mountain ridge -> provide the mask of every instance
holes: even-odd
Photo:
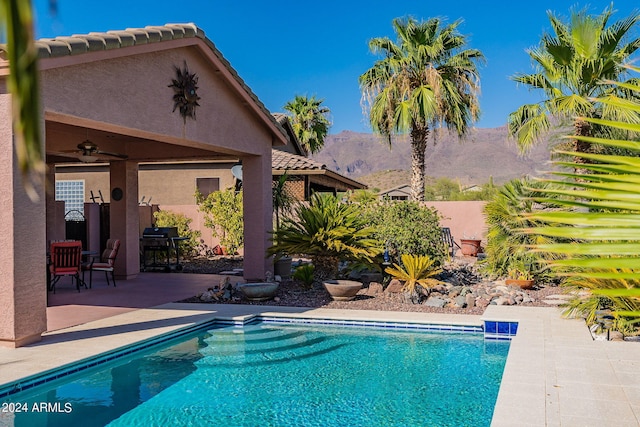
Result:
[[[509,139],[506,126],[495,128],[473,128],[466,138],[459,141],[456,135],[446,131],[440,131],[429,138],[425,155],[425,174],[435,178],[446,177],[456,180],[465,185],[485,183],[491,179],[498,184],[527,175],[537,175],[541,170],[549,170],[550,144],[544,141],[537,145],[526,155],[521,155],[514,141]],[[410,171],[411,167],[410,139],[406,136],[396,137],[390,146],[378,135],[362,133],[347,130],[326,137],[323,149],[311,157],[337,172],[365,183],[368,175],[386,171]]]

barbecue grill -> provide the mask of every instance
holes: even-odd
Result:
[[[142,270],[145,271],[149,268],[161,268],[168,272],[174,269],[178,271],[182,271],[182,266],[179,259],[179,242],[188,238],[178,236],[177,227],[149,227],[144,229],[141,240],[142,258],[143,261]],[[176,259],[176,263],[171,265],[171,251],[175,249]]]

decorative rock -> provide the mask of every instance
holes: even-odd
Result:
[[[458,307],[464,308],[466,304],[466,298],[463,296],[458,296],[454,298],[455,305]]]
[[[399,293],[403,292],[403,285],[399,280],[395,279],[391,280],[385,291],[385,292],[392,293]]]
[[[473,308],[475,305],[475,298],[471,293],[467,293],[465,296],[465,303],[467,308]]]
[[[486,308],[490,303],[487,299],[483,298],[479,298],[475,300],[475,306],[482,308]]]
[[[617,331],[610,331],[609,336],[609,340],[614,341],[624,341],[624,336],[621,332]]]
[[[383,285],[377,282],[370,282],[367,290],[366,295],[373,296],[377,295],[384,292]]]
[[[437,307],[441,308],[445,306],[447,302],[447,301],[441,298],[435,297],[431,297],[427,299],[427,301],[423,304],[426,306],[433,307]]]

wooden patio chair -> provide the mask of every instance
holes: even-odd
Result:
[[[51,243],[50,250],[50,259],[49,270],[51,281],[49,284],[49,290],[53,290],[55,295],[56,284],[62,276],[70,276],[75,279],[78,292],[80,291],[80,285],[87,286],[80,277],[82,252],[82,242],[78,241],[67,241],[63,242],[57,242]]]

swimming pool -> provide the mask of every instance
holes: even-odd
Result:
[[[10,413],[16,426],[50,425],[174,426],[383,426],[486,426],[490,423],[509,346],[509,342],[484,340],[483,335],[471,333],[452,334],[405,330],[382,330],[369,328],[259,323],[243,326],[212,327],[135,354],[3,399],[3,403],[23,406],[27,411]],[[50,405],[42,411],[33,411],[43,404]]]

